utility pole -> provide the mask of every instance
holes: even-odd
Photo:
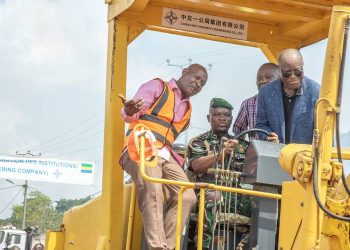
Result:
[[[22,221],[22,229],[24,229],[25,228],[26,216],[27,198],[27,192],[28,186],[28,182],[29,181],[25,180],[25,184],[23,185],[19,185],[13,182],[12,180],[6,179],[6,181],[14,185],[18,186],[22,186],[23,190],[24,188],[23,196],[24,194],[23,204]]]
[[[21,186],[25,189],[24,190],[23,196],[24,194],[23,205],[22,222],[22,229],[24,229],[26,225],[26,219],[27,201],[27,196],[28,184],[28,180],[25,180],[25,184]],[[36,154],[31,153],[29,150],[25,153],[18,153],[18,151],[16,151],[16,156],[21,156],[40,157],[42,153]],[[14,184],[13,181],[12,183]]]
[[[27,200],[27,196],[28,182],[29,181],[25,180],[25,184],[23,185],[24,191],[24,195],[23,208],[22,223],[22,229],[26,228],[25,227],[26,221],[26,216]]]
[[[179,64],[175,64],[171,63],[170,59],[168,59],[166,60],[167,64],[167,66],[173,66],[178,67],[182,69],[186,68],[188,66],[192,63],[192,59],[190,57],[188,60],[188,63]]]
[[[170,59],[166,59],[167,65],[168,66],[178,67],[182,69],[183,69],[192,64],[192,60],[193,62],[192,58],[188,58],[188,63],[179,64],[175,64],[171,63],[171,60]],[[205,67],[207,70],[211,70],[212,66],[213,66],[212,63],[210,63]]]

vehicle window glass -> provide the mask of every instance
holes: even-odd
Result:
[[[13,244],[20,244],[21,240],[21,236],[16,234],[13,234],[12,236],[12,240]]]
[[[5,233],[2,231],[0,231],[0,243],[2,243],[5,237]]]

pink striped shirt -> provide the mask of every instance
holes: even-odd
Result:
[[[143,97],[144,102],[141,111],[137,113],[132,116],[127,116],[123,107],[121,110],[121,114],[123,118],[126,123],[130,123],[136,121],[138,117],[144,114],[160,96],[163,90],[163,83],[156,79],[155,79],[141,85],[134,97],[131,99],[136,100]],[[168,82],[170,87],[174,91],[175,95],[175,105],[174,110],[175,114],[174,121],[180,121],[184,116],[188,110],[190,106],[190,102],[189,98],[182,99],[181,92],[176,83],[176,79],[172,79]]]
[[[258,104],[257,99],[258,95],[254,95],[254,96],[247,99],[242,102],[239,112],[233,126],[233,133],[236,135],[243,131],[247,130],[248,129],[254,128],[256,123],[257,105]]]
[[[137,113],[132,116],[126,115],[123,107],[121,110],[121,115],[126,123],[130,123],[138,120],[139,117],[145,113],[160,96],[163,90],[163,83],[157,79],[155,79],[141,85],[135,95],[132,99],[135,100],[142,98],[144,100],[142,109]],[[180,121],[186,114],[190,107],[190,99],[188,98],[182,99],[182,95],[180,90],[178,87],[175,79],[172,79],[168,82],[170,87],[174,92],[175,96],[174,117],[174,121]],[[181,165],[183,164],[183,158],[177,154],[169,147],[166,144],[163,148],[158,150],[158,155],[168,161],[171,154],[176,161]]]

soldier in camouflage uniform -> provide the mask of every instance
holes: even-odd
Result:
[[[211,126],[211,130],[192,139],[189,144],[186,151],[188,164],[188,174],[193,181],[211,183],[220,185],[220,180],[216,184],[215,175],[210,173],[210,169],[215,168],[215,162],[220,146],[222,137],[226,137],[227,141],[224,142],[225,162],[225,169],[227,169],[229,161],[229,156],[238,143],[231,135],[227,134],[232,122],[232,105],[224,99],[218,98],[213,98],[210,103],[209,114],[206,116]],[[220,208],[220,201],[223,205],[224,200],[228,201],[229,194],[223,192],[220,196],[220,192],[212,190],[206,190],[205,205],[203,241],[203,248],[207,249],[211,246],[212,238],[212,234],[215,229],[216,218],[215,212]],[[238,214],[250,216],[250,199],[244,196],[238,195],[237,206]],[[234,198],[234,194],[232,194],[230,210],[233,212],[235,199]],[[231,164],[230,170],[240,171],[235,164]],[[221,159],[220,155],[217,159]],[[235,163],[234,159],[231,163]]]

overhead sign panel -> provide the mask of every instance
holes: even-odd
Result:
[[[94,179],[95,167],[94,163],[88,162],[83,162],[71,161],[47,158],[32,158],[26,157],[4,156],[0,156],[0,178],[39,181],[74,184],[87,185],[93,184]]]
[[[219,36],[226,37],[243,40],[247,40],[248,22],[246,21],[232,19],[209,15],[193,12],[176,9],[168,8],[163,8],[162,22],[161,24],[162,26],[177,29]]]

